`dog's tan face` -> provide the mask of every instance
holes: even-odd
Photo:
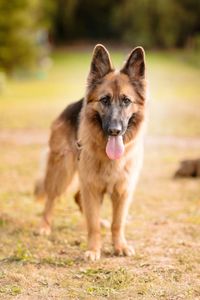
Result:
[[[144,50],[139,47],[134,49],[123,67],[120,71],[116,71],[113,69],[109,54],[102,44],[95,47],[91,65],[91,69],[88,78],[88,88],[86,100],[86,112],[91,119],[96,122],[96,126],[98,126],[107,142],[106,151],[107,154],[110,159],[117,159],[122,156],[124,149],[124,143],[127,143],[134,138],[143,119],[145,99],[145,73]]]

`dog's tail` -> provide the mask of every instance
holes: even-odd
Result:
[[[35,182],[34,189],[34,197],[36,201],[40,202],[44,201],[46,197],[45,184],[44,185],[46,171],[47,167],[47,164],[49,155],[49,151],[47,148],[41,155],[40,163],[40,167],[38,176]]]
[[[47,193],[45,187],[45,179],[47,172],[47,167],[50,154],[50,151],[47,149],[41,153],[39,173],[35,182],[33,194],[34,194],[34,199],[38,202],[42,202],[46,199],[47,195]],[[78,192],[79,188],[79,183],[78,174],[76,173],[71,175],[71,173],[73,173],[75,167],[73,163],[72,161],[72,164],[69,164],[69,169],[67,172],[66,184],[68,180],[69,184],[67,187],[68,192],[74,194],[75,194],[75,201],[79,207],[82,212],[82,208],[80,202],[80,192]],[[70,179],[72,176],[72,180]]]
[[[41,177],[40,179],[37,179],[35,183],[34,190],[34,196],[36,201],[39,202],[43,202],[46,196],[46,194],[44,186],[44,181]]]

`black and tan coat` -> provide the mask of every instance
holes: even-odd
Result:
[[[134,254],[134,249],[128,245],[124,235],[125,222],[128,210],[142,165],[143,155],[143,143],[146,109],[146,90],[145,69],[144,50],[140,47],[134,48],[121,70],[117,71],[113,68],[108,51],[101,45],[97,45],[94,50],[90,71],[88,78],[86,94],[83,99],[68,106],[53,123],[49,145],[49,152],[45,175],[38,183],[36,189],[36,194],[46,196],[46,201],[42,224],[41,233],[50,233],[51,216],[54,200],[64,192],[71,182],[75,174],[78,173],[79,181],[79,188],[75,198],[86,218],[88,234],[88,249],[84,256],[92,261],[100,258],[101,245],[100,226],[100,209],[103,197],[105,193],[110,195],[113,207],[113,216],[111,229],[114,249],[116,254],[129,256]]]

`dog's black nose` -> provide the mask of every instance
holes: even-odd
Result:
[[[116,136],[120,134],[121,130],[121,126],[119,125],[117,126],[109,127],[108,132],[109,135]]]

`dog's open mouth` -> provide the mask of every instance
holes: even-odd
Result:
[[[119,136],[109,136],[108,139],[106,147],[106,153],[108,157],[112,160],[116,160],[122,157],[122,156],[124,152],[124,146],[123,139],[122,135],[117,135]]]

